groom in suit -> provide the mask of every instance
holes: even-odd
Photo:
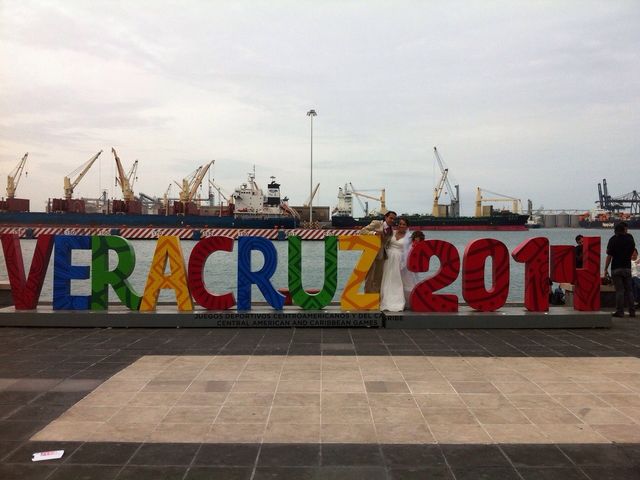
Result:
[[[384,216],[383,220],[375,220],[361,229],[360,234],[371,234],[381,236],[381,247],[370,269],[367,274],[365,282],[365,293],[379,293],[381,285],[384,263],[386,259],[386,248],[391,239],[397,215],[395,211],[387,211]]]

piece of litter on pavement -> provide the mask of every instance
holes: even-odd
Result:
[[[33,453],[32,460],[34,462],[46,460],[52,460],[59,459],[64,455],[64,450],[57,450],[53,451],[49,451]]]

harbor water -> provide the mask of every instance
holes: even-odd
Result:
[[[604,266],[606,244],[613,230],[583,230],[572,228],[543,229],[523,231],[425,231],[427,239],[440,239],[450,242],[458,249],[461,260],[466,244],[478,238],[494,238],[503,242],[510,252],[525,239],[542,236],[548,238],[553,245],[575,245],[575,235],[580,234],[587,236],[600,236],[602,240],[602,251],[601,262]],[[217,293],[236,292],[237,272],[237,242],[233,252],[215,252],[208,258],[205,268],[206,285],[209,291]],[[321,289],[324,276],[324,241],[304,241],[302,248],[302,264],[303,284],[306,289]],[[138,294],[143,292],[156,244],[153,240],[130,241],[135,250],[136,267],[129,281]],[[333,301],[339,301],[341,291],[362,252],[356,251],[338,251],[338,289]],[[509,302],[523,302],[524,265],[511,259],[510,266],[510,279]],[[287,288],[287,278],[288,258],[286,241],[273,241],[278,257],[278,268],[272,279],[272,284],[277,288]],[[53,287],[53,254],[40,298],[41,302],[51,302]],[[72,280],[71,293],[75,295],[90,295],[90,280]],[[26,273],[28,271],[36,240],[21,240]],[[72,260],[74,265],[90,265],[90,251],[74,250]],[[459,275],[457,281],[440,292],[459,294],[461,304],[461,279]],[[186,266],[195,241],[181,241]],[[252,259],[252,270],[259,270],[263,263],[261,254],[254,251]],[[438,259],[432,258],[429,271],[419,275],[423,278],[430,276],[438,269]],[[159,301],[174,301],[175,297],[171,290],[162,290]],[[6,266],[3,257],[0,263],[0,280],[7,280]],[[255,285],[252,294],[252,302],[265,301]],[[490,260],[486,266],[486,286],[491,287]],[[117,259],[113,251],[110,260],[111,268],[115,267]],[[110,290],[110,302],[118,302],[114,292]]]

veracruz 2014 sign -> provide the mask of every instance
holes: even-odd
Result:
[[[1,238],[14,303],[17,310],[34,310],[37,306],[51,256],[55,246],[53,281],[53,310],[107,310],[110,286],[123,304],[131,310],[155,311],[161,288],[174,290],[178,311],[192,311],[195,303],[208,310],[225,310],[236,306],[238,310],[250,310],[252,303],[252,284],[257,286],[269,305],[278,310],[284,308],[285,296],[270,282],[278,263],[277,251],[271,241],[260,237],[242,237],[238,238],[237,300],[232,292],[214,293],[205,287],[204,269],[207,258],[215,251],[233,252],[234,239],[222,236],[204,238],[195,245],[186,265],[178,236],[163,236],[158,239],[143,293],[139,295],[127,280],[135,268],[135,251],[127,240],[118,236],[93,236],[43,235],[38,238],[28,276],[26,276],[19,236],[5,233]],[[437,257],[440,263],[438,271],[414,286],[410,301],[413,312],[457,312],[459,304],[458,294],[435,293],[462,277],[462,297],[471,308],[480,311],[496,311],[507,301],[510,277],[510,257],[524,265],[524,303],[526,310],[539,312],[548,310],[550,281],[574,283],[574,309],[585,311],[600,310],[600,237],[584,237],[583,268],[575,268],[574,247],[569,245],[550,245],[548,238],[538,237],[525,240],[511,252],[498,240],[485,238],[472,241],[465,248],[461,262],[459,252],[451,243],[441,240],[425,240],[413,245],[408,258],[408,270],[415,272],[428,272],[430,257]],[[314,293],[306,292],[302,285],[302,243],[299,237],[288,237],[288,291],[294,305],[306,310],[321,309],[331,303],[337,290],[338,249],[363,251],[343,289],[340,299],[341,310],[379,310],[379,293],[361,293],[361,287],[380,247],[378,236],[362,235],[358,236],[331,236],[324,239],[325,262],[324,281],[321,291]],[[91,279],[91,295],[71,295],[71,280]],[[72,265],[72,250],[91,250],[91,267]],[[262,267],[254,272],[251,267],[251,253],[259,251],[265,259]],[[485,286],[485,262],[491,258],[491,289]],[[109,251],[115,252],[118,261],[115,269],[109,270]]]

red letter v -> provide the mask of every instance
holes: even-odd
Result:
[[[15,310],[31,310],[36,308],[38,302],[54,244],[54,235],[42,235],[38,237],[29,272],[29,277],[25,279],[24,265],[19,236],[15,234],[1,234],[0,239],[2,244]]]

